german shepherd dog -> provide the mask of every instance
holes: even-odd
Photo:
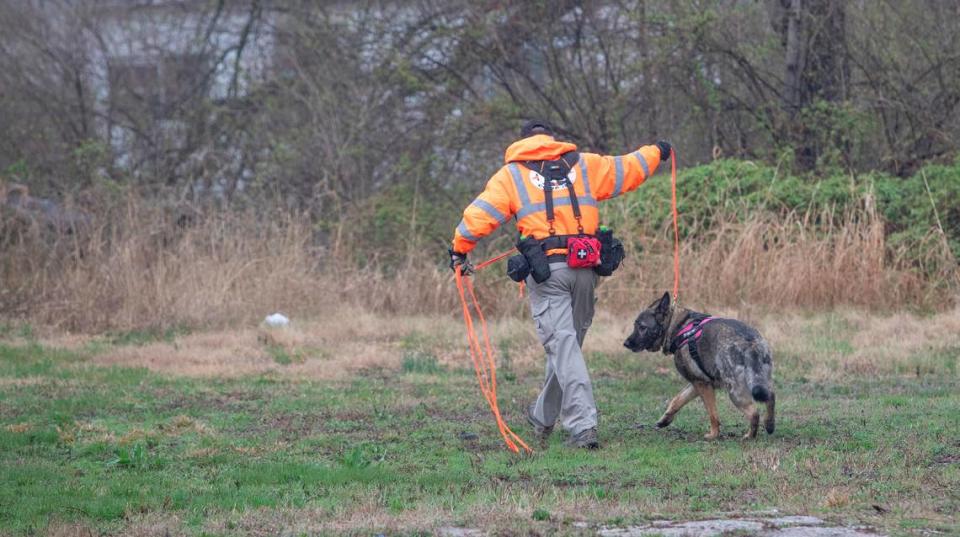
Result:
[[[710,431],[704,438],[713,439],[718,438],[720,425],[716,407],[715,388],[726,388],[733,403],[747,418],[749,428],[743,439],[756,438],[760,417],[754,401],[766,404],[765,430],[771,435],[775,427],[775,395],[772,384],[772,358],[769,345],[755,329],[737,320],[716,318],[684,308],[671,308],[670,294],[666,293],[640,313],[635,322],[633,332],[623,345],[634,352],[662,350],[666,354],[673,354],[676,369],[690,383],[670,401],[665,412],[655,425],[659,428],[669,426],[676,414],[685,404],[698,397],[702,398],[710,419]]]

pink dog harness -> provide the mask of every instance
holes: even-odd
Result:
[[[699,315],[684,325],[672,339],[668,351],[671,353],[677,353],[683,346],[687,346],[692,358],[703,373],[711,380],[716,380],[706,369],[699,355],[697,348],[697,343],[702,335],[703,331],[703,326],[718,318],[711,316],[707,316]]]

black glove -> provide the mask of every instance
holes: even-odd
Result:
[[[467,258],[467,254],[454,252],[452,249],[447,249],[450,256],[450,263],[449,265],[450,269],[455,271],[457,266],[461,266],[461,274],[465,276],[474,273],[474,268]]]
[[[669,159],[671,154],[671,145],[668,141],[659,140],[655,145],[659,148],[660,152],[660,160],[665,161]]]

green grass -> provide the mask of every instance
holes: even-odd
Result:
[[[152,328],[141,330],[136,330],[113,332],[106,333],[106,338],[109,343],[115,345],[131,345],[140,346],[156,342],[160,342],[173,343],[178,336],[189,334],[190,330],[186,328],[177,327],[163,329],[157,328]]]
[[[304,351],[300,349],[288,349],[281,345],[270,344],[265,346],[266,351],[273,359],[277,363],[281,365],[289,365],[295,363],[302,363],[307,359]]]
[[[377,370],[343,381],[313,381],[268,375],[228,380],[177,379],[138,369],[92,367],[84,355],[27,344],[0,344],[0,533],[43,534],[53,524],[79,524],[99,532],[122,532],[145,522],[192,534],[244,534],[259,526],[277,533],[285,526],[327,528],[338,519],[360,534],[389,530],[393,518],[402,532],[430,531],[441,525],[462,525],[509,533],[576,532],[573,522],[629,524],[659,517],[679,519],[776,508],[784,513],[813,514],[841,523],[865,524],[898,534],[933,528],[948,533],[960,531],[960,387],[956,375],[956,355],[935,357],[932,374],[813,381],[791,363],[784,363],[777,384],[779,419],[776,433],[748,443],[738,440],[746,424],[721,397],[722,440],[702,441],[707,425],[701,404],[693,402],[667,430],[651,428],[667,400],[682,387],[674,371],[663,372],[664,358],[624,353],[588,356],[600,407],[602,451],[569,451],[558,434],[533,456],[517,457],[505,451],[470,370],[444,368],[416,342],[400,345],[401,370]],[[539,387],[540,371],[515,369],[499,385],[500,403],[509,422],[529,441],[520,410]],[[819,348],[840,337],[831,335],[812,342]],[[844,355],[848,344],[837,344],[836,354]],[[873,504],[889,511],[878,515]]]
[[[403,354],[401,365],[402,372],[409,373],[436,374],[440,374],[443,370],[436,357],[429,353],[409,351]]]

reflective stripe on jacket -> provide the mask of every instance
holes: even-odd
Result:
[[[540,239],[549,236],[542,176],[520,164],[525,161],[555,160],[565,153],[576,150],[575,144],[556,141],[550,136],[541,134],[522,139],[512,144],[505,153],[505,165],[491,177],[484,190],[465,210],[461,221],[455,231],[452,247],[455,252],[468,253],[475,247],[477,241],[510,219],[515,217],[519,234]],[[599,224],[597,202],[615,197],[635,189],[648,177],[655,172],[660,162],[660,149],[654,145],[648,145],[624,156],[606,156],[590,153],[580,153],[580,159],[569,176],[573,184],[582,215],[581,221],[586,234],[594,234]],[[554,226],[557,235],[577,234],[577,226],[567,189],[553,191],[555,219]]]

